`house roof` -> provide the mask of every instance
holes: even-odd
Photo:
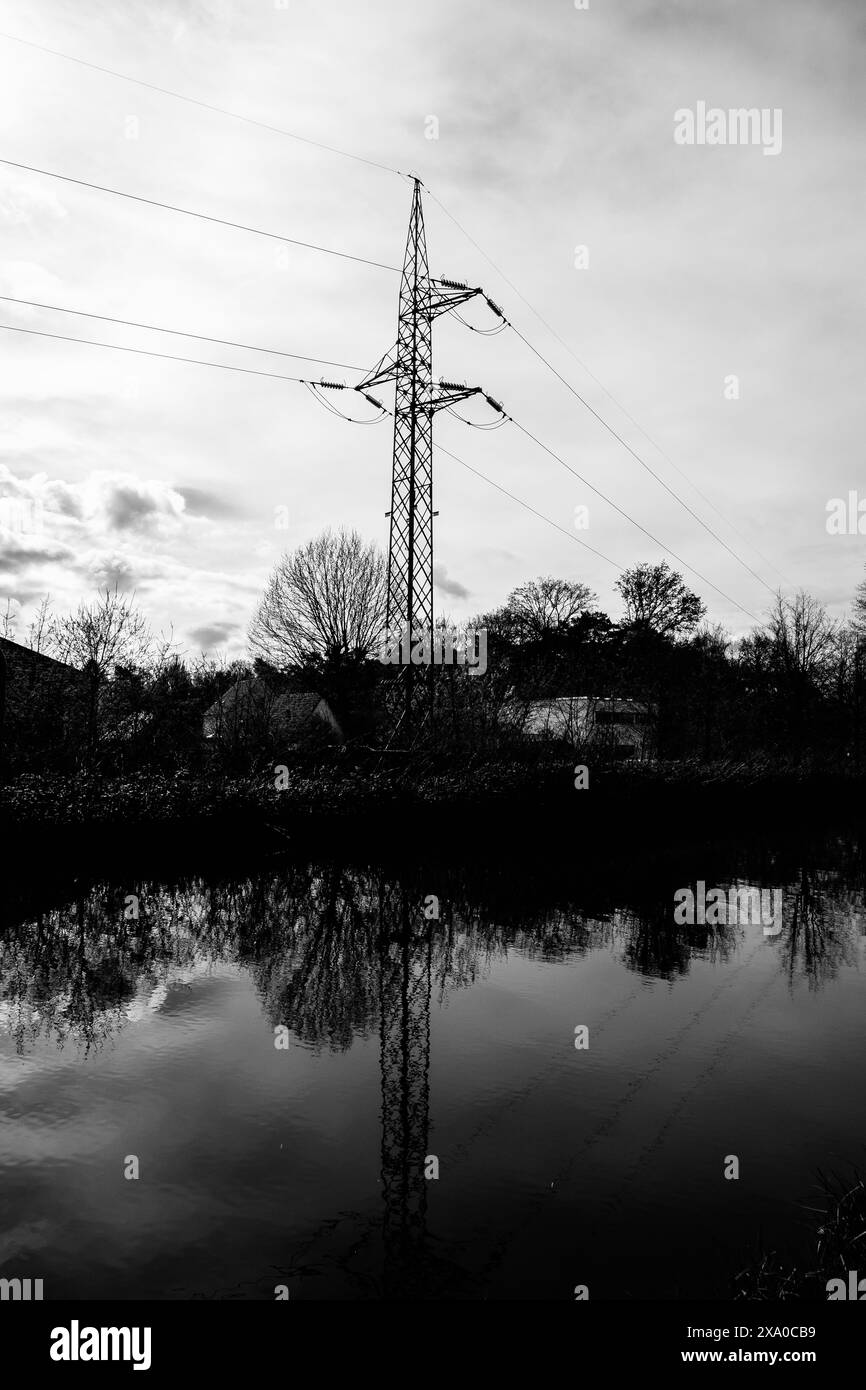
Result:
[[[40,664],[47,668],[52,667],[69,675],[76,678],[82,678],[83,674],[79,669],[10,639],[0,637],[0,654],[13,661],[24,659],[29,664]]]
[[[309,690],[277,690],[265,679],[254,677],[243,677],[231,686],[204,714],[205,731],[216,732],[217,727],[248,717],[265,716],[269,723],[279,727],[282,733],[290,734],[302,731],[313,718],[319,706],[323,704],[333,718],[327,703],[318,692]]]
[[[274,705],[274,715],[284,726],[289,733],[304,727],[312,717],[322,698],[317,692],[306,692],[304,693],[287,693],[276,698]]]

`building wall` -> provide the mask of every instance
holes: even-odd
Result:
[[[592,696],[572,696],[531,702],[527,709],[524,729],[528,733],[570,740],[575,743],[586,741],[619,751],[625,755],[627,749],[633,750],[631,756],[642,759],[653,755],[655,740],[656,712],[648,703],[623,698]]]
[[[84,677],[76,670],[8,640],[0,638],[0,757],[6,765],[18,765],[40,754],[61,753],[83,728],[86,686]]]
[[[319,702],[314,711],[314,717],[326,723],[334,732],[337,737],[343,739],[343,734],[341,726],[330,706],[323,697]]]

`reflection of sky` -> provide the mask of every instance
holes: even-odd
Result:
[[[140,1023],[162,1010],[171,995],[176,1005],[175,996],[185,987],[189,987],[193,982],[212,973],[213,967],[210,962],[204,961],[194,966],[170,967],[156,984],[144,977],[137,980],[133,997],[121,1006],[106,1006],[100,1012],[128,1023]],[[25,1002],[6,999],[0,1001],[0,1034],[13,1036],[21,1029],[38,1029],[43,1020],[43,1012]],[[70,1024],[73,1036],[75,1032],[74,1010],[76,1001],[71,990],[59,990],[51,995],[51,1014]]]

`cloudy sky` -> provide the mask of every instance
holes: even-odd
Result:
[[[89,0],[6,0],[1,28],[9,34],[420,176],[478,245],[426,198],[431,272],[483,285],[514,323],[630,445],[770,585],[806,586],[841,616],[863,571],[864,539],[827,534],[827,500],[866,490],[862,452],[865,12],[855,0],[728,0],[594,0],[582,11],[570,0],[436,0],[154,0],[133,8]],[[329,527],[351,526],[386,546],[392,424],[359,427],[330,416],[299,384],[4,331],[0,332],[0,605],[8,595],[22,622],[46,592],[64,610],[108,582],[134,591],[155,629],[172,630],[183,649],[241,652],[256,600],[279,553]],[[336,361],[332,368],[0,301],[0,323],[275,372],[355,381],[395,340],[396,274],[0,165],[0,294]],[[0,157],[396,266],[401,259],[412,186],[399,176],[0,37]],[[440,414],[436,440],[557,523],[549,526],[443,454],[436,460],[437,604],[456,619],[497,604],[521,580],[543,572],[586,581],[617,616],[616,569],[578,544],[581,539],[622,566],[666,554],[510,425],[487,434]],[[477,384],[711,583],[685,571],[713,618],[742,633],[770,602],[769,590],[708,534],[509,331],[489,339],[440,319],[433,354],[436,374]],[[674,111],[708,107],[781,110],[782,149],[674,143]],[[357,416],[371,413],[357,397],[333,397]],[[575,507],[588,506],[589,527],[575,529]],[[480,327],[490,323],[476,306],[465,317]],[[482,405],[468,405],[467,418],[490,419]]]

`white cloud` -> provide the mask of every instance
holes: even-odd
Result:
[[[62,290],[62,279],[37,262],[12,259],[0,263],[0,292],[15,298],[28,299],[40,302],[54,302]],[[13,314],[24,322],[34,322],[37,311],[24,306],[0,302],[0,310],[5,314]]]
[[[24,181],[18,174],[11,174],[8,169],[0,167],[0,221],[13,226],[29,226],[46,220],[61,221],[67,218],[68,213],[54,186]]]

